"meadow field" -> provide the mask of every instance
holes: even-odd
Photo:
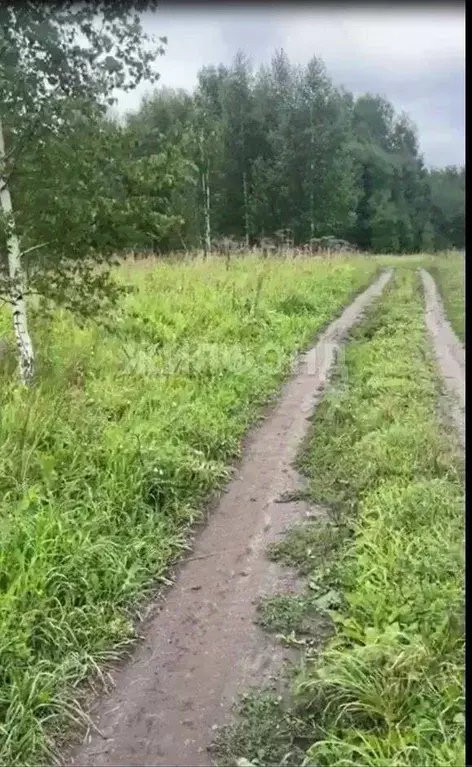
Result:
[[[58,313],[51,324],[33,320],[33,331],[39,358],[39,383],[31,393],[20,388],[11,373],[5,373],[1,385],[0,465],[2,545],[0,551],[1,592],[0,601],[1,668],[0,763],[33,764],[47,753],[51,736],[63,726],[64,718],[80,718],[75,686],[126,646],[132,637],[137,601],[166,579],[168,566],[185,547],[187,527],[200,517],[203,502],[228,478],[228,465],[238,454],[240,441],[252,420],[289,371],[291,359],[373,276],[379,265],[370,259],[294,264],[245,259],[228,269],[218,260],[178,265],[158,264],[123,269],[121,277],[137,287],[113,318],[113,328],[108,331],[91,323],[81,330],[64,313]],[[9,316],[3,315],[2,334],[9,335]]]
[[[336,257],[330,260],[250,258],[218,260],[124,264],[117,276],[133,288],[105,325],[89,322],[81,328],[63,311],[48,321],[32,313],[32,331],[38,354],[38,381],[30,392],[18,385],[10,355],[0,361],[0,527],[0,764],[35,765],[55,758],[59,735],[70,725],[84,721],[84,684],[103,682],[103,668],[131,645],[139,612],[159,586],[169,581],[169,568],[189,545],[189,533],[212,494],[227,481],[247,431],[290,373],[294,359],[384,267],[395,264],[396,279],[351,338],[333,389],[317,410],[314,435],[301,458],[313,501],[329,503],[335,519],[292,544],[287,537],[278,554],[301,566],[313,587],[295,610],[300,620],[329,591],[337,631],[319,659],[303,633],[307,650],[295,680],[293,710],[283,711],[270,697],[252,701],[239,729],[220,748],[224,764],[241,757],[257,765],[284,758],[296,740],[297,763],[322,764],[463,764],[463,481],[455,439],[435,418],[439,386],[425,335],[422,300],[416,268],[424,263],[436,278],[456,332],[463,337],[464,289],[458,262],[451,258]],[[290,732],[260,754],[259,734],[277,717],[280,732]],[[0,314],[0,337],[11,339],[10,317]],[[293,606],[278,611],[281,632]],[[251,711],[260,720],[254,735]]]

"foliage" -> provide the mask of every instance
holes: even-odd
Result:
[[[435,232],[436,246],[438,250],[452,248],[465,249],[465,167],[448,167],[443,169],[432,169],[429,175],[429,182],[431,193],[432,216]]]
[[[335,88],[322,62],[314,56],[305,68],[293,68],[283,51],[277,52],[269,66],[255,72],[244,54],[238,53],[231,66],[205,67],[200,73],[195,94],[163,88],[146,97],[137,111],[128,115],[123,125],[105,114],[119,88],[129,90],[144,80],[156,82],[155,58],[163,52],[163,37],[152,52],[138,13],[152,3],[82,6],[70,2],[52,5],[29,2],[20,7],[9,3],[1,10],[3,22],[0,37],[0,112],[7,148],[3,176],[11,189],[16,231],[20,239],[30,293],[49,298],[85,315],[97,316],[106,301],[119,293],[107,270],[115,255],[129,249],[164,253],[176,249],[201,247],[207,211],[213,240],[231,237],[252,245],[282,240],[302,244],[330,237],[345,239],[368,251],[401,253],[464,245],[464,170],[426,171],[419,151],[415,128],[405,115],[396,116],[391,103],[370,93],[355,99],[345,90]],[[9,295],[5,227],[0,226],[0,289],[4,297]]]
[[[142,30],[139,11],[156,6],[154,2],[133,4],[100,2],[92,6],[67,2],[59,4],[31,2],[19,6],[11,3],[2,6],[0,41],[0,118],[6,145],[6,154],[1,163],[1,185],[8,185],[13,202],[13,221],[0,220],[0,290],[8,296],[9,282],[7,263],[7,229],[20,239],[22,254],[22,269],[28,272],[28,292],[61,302],[71,308],[94,316],[104,296],[114,298],[117,291],[106,270],[115,252],[129,242],[131,228],[163,232],[172,224],[167,209],[152,204],[156,196],[171,185],[175,167],[162,152],[152,152],[139,163],[130,163],[130,137],[104,117],[107,105],[113,102],[116,88],[130,90],[145,79],[155,83],[157,76],[154,67],[155,56],[162,53],[164,37],[154,50],[145,46],[150,40]]]
[[[293,68],[282,50],[275,55],[270,65],[255,71],[240,51],[230,67],[206,67],[200,72],[198,87],[193,97],[182,91],[156,90],[129,119],[149,132],[158,127],[167,137],[202,136],[203,145],[196,140],[185,143],[188,158],[202,173],[209,173],[211,223],[213,238],[229,237],[255,244],[284,230],[295,244],[306,244],[315,238],[331,236],[348,240],[366,251],[400,253],[429,251],[464,245],[464,170],[427,171],[420,153],[415,127],[405,114],[396,115],[391,103],[371,93],[354,99],[347,91],[335,88],[322,62],[314,56],[305,68]],[[201,185],[180,185],[175,211],[185,219],[181,235],[187,247],[198,247],[201,242],[205,201]]]

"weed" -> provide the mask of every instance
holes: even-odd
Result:
[[[300,573],[306,574],[311,572],[314,567],[321,564],[328,565],[341,545],[343,533],[338,526],[327,521],[321,521],[317,520],[294,528],[287,533],[282,539],[269,546],[267,551],[269,558],[291,567],[296,567]]]
[[[286,765],[301,764],[311,733],[304,717],[298,717],[296,712],[286,708],[282,697],[270,692],[266,692],[262,694],[250,693],[244,696],[235,712],[238,718],[237,725],[222,730],[215,742],[213,750],[218,756],[218,763],[225,767],[235,767],[235,765],[261,767],[268,765]]]

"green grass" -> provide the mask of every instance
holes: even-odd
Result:
[[[465,259],[462,255],[453,254],[448,256],[446,255],[431,258],[431,265],[428,265],[429,271],[435,279],[442,297],[446,313],[456,334],[461,341],[465,343]]]
[[[346,765],[414,767],[464,765],[464,505],[463,466],[454,437],[436,419],[439,387],[426,337],[419,280],[412,270],[401,270],[395,282],[355,332],[338,367],[334,384],[316,412],[311,438],[299,462],[309,478],[311,500],[331,506],[327,519],[294,531],[270,553],[308,575],[306,603],[331,619],[336,634],[320,649],[316,643],[302,642],[303,659],[293,673],[291,698],[286,703],[268,691],[252,694],[249,707],[243,702],[238,723],[223,734],[217,745],[220,763],[229,765],[242,758],[257,766],[271,763],[329,767]],[[264,609],[280,633],[293,628],[296,637],[304,616],[303,599],[297,596],[294,603],[272,601]],[[260,742],[260,731],[265,734],[264,746]]]
[[[379,262],[372,259],[335,259],[330,263],[267,261],[248,258],[233,261],[229,270],[218,260],[175,265],[162,263],[133,271],[124,266],[121,278],[134,284],[137,292],[127,298],[114,317],[114,328],[108,331],[93,324],[79,329],[66,314],[58,312],[50,325],[34,317],[31,324],[39,357],[40,383],[30,392],[20,389],[13,373],[4,370],[0,379],[0,764],[16,765],[51,763],[57,736],[74,721],[82,721],[80,682],[100,678],[100,669],[126,647],[134,636],[133,624],[139,602],[168,577],[168,568],[185,546],[188,527],[199,517],[206,498],[228,478],[228,466],[238,454],[242,436],[290,369],[291,358],[375,275]],[[9,316],[0,315],[0,336],[11,333]]]

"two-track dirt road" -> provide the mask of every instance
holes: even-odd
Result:
[[[146,627],[144,641],[138,645],[131,659],[114,675],[115,689],[98,702],[91,716],[102,735],[91,729],[85,743],[74,751],[69,761],[79,765],[159,765],[200,766],[212,764],[207,749],[215,734],[215,729],[228,721],[233,703],[239,691],[266,682],[282,661],[284,650],[254,623],[257,599],[291,588],[290,576],[265,557],[267,544],[304,515],[306,509],[302,503],[276,503],[281,495],[298,487],[300,479],[292,465],[309,425],[309,421],[326,383],[338,350],[346,335],[373,299],[381,293],[390,276],[388,271],[382,275],[343,312],[325,331],[314,348],[301,358],[295,375],[285,386],[275,407],[266,420],[250,433],[245,454],[237,475],[229,484],[210,520],[197,538],[191,559],[179,569],[175,583]]]
[[[295,376],[285,385],[277,404],[265,421],[251,432],[241,466],[197,539],[191,558],[178,569],[175,583],[145,627],[145,637],[128,661],[115,673],[115,689],[97,702],[91,716],[100,733],[91,728],[83,744],[68,755],[68,764],[103,767],[145,765],[202,766],[212,764],[207,748],[214,738],[216,728],[230,721],[232,705],[239,692],[268,681],[282,662],[285,650],[254,623],[257,599],[295,587],[292,577],[265,557],[266,546],[306,514],[307,508],[301,502],[276,503],[281,495],[301,485],[292,463],[309,426],[309,419],[326,385],[338,351],[347,334],[374,298],[380,294],[392,274],[386,271],[327,328],[314,348],[301,358]],[[432,277],[423,271],[426,317],[442,374],[455,397],[454,417],[463,439],[464,429],[464,351],[446,322]]]
[[[446,317],[441,299],[432,276],[426,270],[421,270],[425,299],[426,323],[430,336],[437,360],[439,371],[445,384],[445,388],[449,395],[448,410],[458,433],[461,445],[465,447],[465,349],[453,331]]]

